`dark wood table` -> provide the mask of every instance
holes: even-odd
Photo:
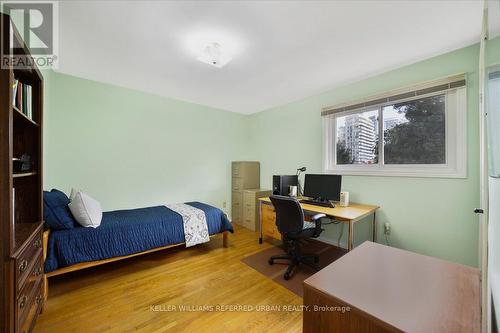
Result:
[[[480,331],[480,272],[476,268],[465,266],[367,241],[339,259],[304,281],[304,306],[309,307],[304,310],[303,333],[333,332],[449,332],[456,333],[463,332],[472,333]]]

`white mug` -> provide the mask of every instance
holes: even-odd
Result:
[[[289,196],[294,197],[298,196],[297,195],[297,186],[289,186]]]

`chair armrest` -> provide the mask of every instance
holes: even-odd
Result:
[[[311,222],[313,222],[315,223],[315,227],[314,238],[319,236],[323,230],[322,228],[321,219],[326,217],[326,214],[320,213],[311,216]]]
[[[316,214],[311,217],[312,222],[313,221],[316,221],[322,218],[326,217],[326,214],[320,213],[318,214]]]

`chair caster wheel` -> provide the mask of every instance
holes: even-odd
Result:
[[[284,275],[284,279],[287,280],[289,280],[291,276],[290,275],[289,273],[285,273]]]
[[[273,265],[274,264],[274,260],[273,259],[269,259],[268,261],[269,265]]]

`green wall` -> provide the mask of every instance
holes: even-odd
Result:
[[[59,188],[67,192],[73,187],[83,189],[101,202],[105,210],[140,207],[187,201],[203,201],[222,208],[224,202],[230,203],[230,162],[235,159],[244,159],[247,151],[248,135],[245,116],[109,85],[57,73],[45,73],[46,89],[44,127],[44,189]]]
[[[52,72],[46,73],[45,116],[45,189],[56,187],[69,192],[72,186],[85,190],[102,202],[105,210],[196,200],[207,202],[222,207],[224,201],[230,207],[230,164],[232,160],[249,159],[261,161],[261,187],[270,188],[272,174],[294,174],[296,167],[307,166],[309,172],[322,172],[322,133],[320,111],[322,107],[357,99],[403,86],[465,72],[468,76],[468,127],[467,131],[468,175],[466,179],[357,176],[344,176],[343,189],[351,193],[351,201],[378,204],[381,208],[377,215],[380,242],[385,243],[381,228],[386,221],[392,224],[392,233],[389,240],[391,245],[477,267],[478,255],[478,221],[472,211],[479,204],[478,155],[478,46],[474,45],[335,89],[292,103],[247,116],[188,103]],[[500,38],[489,42],[488,63],[500,62]],[[355,227],[355,243],[360,244],[369,234],[369,223],[361,223]],[[328,225],[323,235],[326,240],[336,242],[340,231],[338,225]],[[341,243],[346,240],[345,229]]]
[[[389,243],[394,246],[470,265],[477,266],[478,258],[478,221],[472,210],[479,204],[478,105],[478,46],[475,45],[379,75],[292,103],[264,111],[250,116],[250,131],[252,135],[253,157],[262,162],[261,181],[263,186],[270,187],[272,174],[293,174],[298,167],[307,166],[309,173],[322,172],[322,124],[319,110],[323,107],[361,98],[411,84],[465,72],[468,76],[468,109],[467,150],[468,154],[467,179],[461,179],[360,176],[344,176],[343,189],[350,192],[351,201],[376,204],[381,207],[377,215],[379,242],[386,243],[382,231],[384,222],[391,222],[392,229]],[[355,243],[361,243],[369,231],[369,223],[360,223],[355,229]],[[327,225],[323,237],[336,242],[341,228],[337,225]],[[498,38],[491,44],[500,45]],[[346,229],[341,242],[345,243]],[[491,57],[500,57],[496,52]]]

